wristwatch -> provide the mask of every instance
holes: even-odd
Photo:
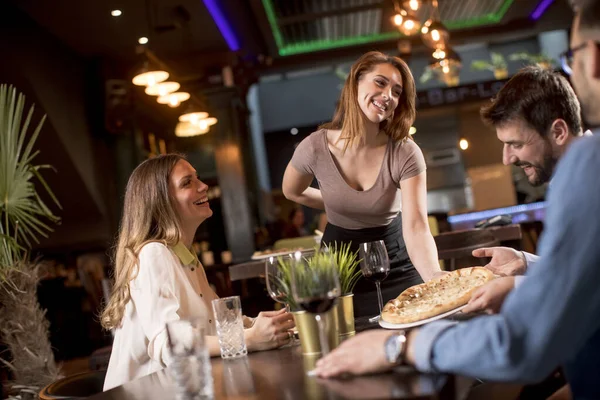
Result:
[[[404,330],[400,330],[392,334],[385,342],[384,348],[387,361],[392,364],[400,364],[404,362],[406,350],[406,343],[407,339],[406,334]]]

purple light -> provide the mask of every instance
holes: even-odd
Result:
[[[203,0],[205,5],[219,29],[221,33],[228,45],[231,51],[236,51],[240,49],[239,43],[228,21],[223,14],[218,4],[218,0]]]
[[[542,0],[536,7],[530,16],[533,20],[538,20],[547,9],[554,1],[555,0]]]

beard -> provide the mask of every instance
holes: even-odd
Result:
[[[535,171],[534,175],[526,177],[532,186],[540,186],[550,181],[555,167],[558,161],[559,160],[550,153],[545,154],[541,164],[534,164],[527,162],[522,161],[515,163],[516,166],[524,168],[525,167],[532,167]]]

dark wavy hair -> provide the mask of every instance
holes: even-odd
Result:
[[[481,117],[486,124],[496,127],[518,120],[522,120],[544,137],[548,134],[553,123],[557,118],[565,121],[571,134],[578,135],[582,128],[580,113],[580,105],[574,91],[568,81],[561,74],[536,66],[530,66],[522,69],[509,80],[492,100],[490,104],[481,107]]]

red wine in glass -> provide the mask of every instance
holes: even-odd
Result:
[[[306,311],[310,313],[317,314],[325,313],[329,311],[334,305],[336,300],[335,298],[321,297],[315,297],[311,298],[301,299],[299,305]]]
[[[365,279],[375,282],[377,291],[379,310],[380,315],[383,307],[383,301],[381,291],[380,282],[386,278],[390,271],[390,265],[387,250],[384,241],[382,240],[360,244],[359,251],[361,260],[360,264],[362,273]],[[379,320],[379,315],[368,320],[371,322],[375,322]]]

